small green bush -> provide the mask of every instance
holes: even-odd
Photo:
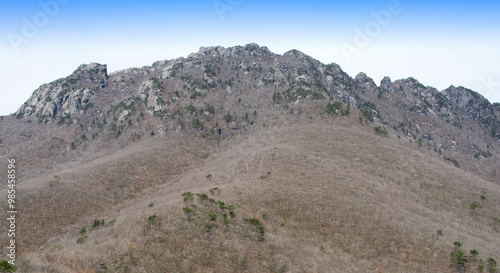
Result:
[[[205,223],[204,226],[205,229],[207,229],[207,231],[210,231],[213,227],[214,226],[208,223]]]
[[[6,260],[4,259],[3,258],[0,262],[0,271],[3,272],[14,272],[18,269],[15,267]]]
[[[212,221],[216,221],[217,219],[217,214],[213,213],[209,213],[208,216],[209,216],[209,220]]]
[[[487,261],[489,270],[491,273],[496,272],[498,272],[497,265],[498,265],[496,260],[492,258],[489,258]]]
[[[479,207],[479,204],[475,202],[474,202],[468,207],[472,210],[474,210]]]
[[[450,157],[444,157],[444,159],[452,163],[458,168],[460,167],[460,165],[458,161],[457,160]]]
[[[86,227],[84,227],[80,229],[79,233],[80,235],[84,235],[85,234],[87,230],[86,231]]]
[[[150,224],[151,223],[155,221],[157,217],[156,215],[152,215],[148,217],[147,220]]]
[[[261,223],[259,219],[255,218],[245,218],[244,221],[249,223],[257,227],[259,231],[262,236],[262,238],[265,234],[265,228],[263,224]]]
[[[194,118],[191,122],[192,127],[195,129],[199,129],[203,127],[203,123],[197,118]]]
[[[92,229],[94,229],[102,225],[103,227],[104,223],[104,220],[94,220],[93,224],[92,225]]]
[[[229,205],[228,207],[230,216],[232,217],[230,218],[235,218],[236,216],[234,210],[235,209],[234,205]]]
[[[388,132],[384,127],[378,126],[374,128],[375,132],[379,135],[384,136],[384,137],[388,135]]]
[[[458,248],[456,249],[450,253],[452,261],[456,263],[459,267],[465,267],[465,266],[468,261],[468,259],[464,252],[460,249]]]
[[[79,237],[76,241],[77,244],[79,244],[83,243],[86,238],[88,238],[87,234],[86,236],[82,237]]]
[[[480,272],[483,272],[485,268],[485,264],[483,259],[481,259],[483,258],[479,259],[478,264],[478,268]]]
[[[233,119],[233,118],[228,110],[228,113],[224,116],[224,120],[227,122],[231,122]]]
[[[181,195],[183,196],[185,201],[193,198],[194,194],[190,192],[186,192]]]

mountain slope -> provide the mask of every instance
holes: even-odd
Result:
[[[104,262],[108,272],[230,272],[234,271],[265,272],[441,272],[455,271],[449,256],[454,241],[461,241],[466,251],[477,249],[481,258],[498,257],[500,226],[492,219],[499,215],[500,191],[499,187],[436,159],[430,159],[403,140],[393,140],[374,135],[371,128],[357,125],[354,117],[334,120],[315,120],[311,123],[306,120],[265,129],[228,144],[179,176],[143,192],[123,204],[111,205],[97,214],[79,217],[77,224],[68,226],[62,234],[54,237],[37,252],[26,256],[29,260],[34,272],[43,267],[58,272],[94,270]],[[201,193],[235,206],[235,218],[230,217],[227,226],[223,221],[223,215],[230,211],[196,196],[184,202],[181,192]],[[258,230],[243,220],[252,217],[260,219],[266,234],[261,237]],[[96,218],[111,224],[92,229],[91,225]],[[93,183],[82,178],[76,180],[82,187]],[[468,207],[476,201],[481,206],[473,211]],[[182,207],[189,207],[193,210],[188,217]],[[131,158],[121,164],[135,164],[136,160]],[[86,196],[77,195],[73,201],[79,202]],[[88,235],[80,245],[75,240]],[[82,227],[88,228],[85,234],[78,234]],[[217,219],[211,222],[210,214],[216,215]],[[70,179],[64,173],[61,182]],[[470,262],[470,270],[478,266]],[[138,184],[130,180],[129,186]]]
[[[217,47],[203,48],[185,58],[157,62],[150,66],[129,69],[108,74],[106,66],[94,63],[81,66],[69,76],[41,86],[15,114],[0,118],[0,160],[16,158],[18,171],[18,228],[23,237],[18,243],[21,272],[95,272],[103,262],[107,272],[409,272],[450,272],[459,268],[450,258],[454,241],[461,241],[466,252],[475,248],[483,260],[493,257],[498,260],[500,181],[499,103],[492,104],[472,90],[453,86],[440,92],[411,78],[392,81],[388,76],[378,85],[363,72],[352,78],[336,64],[324,64],[296,50],[280,55],[254,44],[229,48]],[[477,270],[477,259],[468,263],[468,270]],[[190,197],[183,192],[199,193]],[[0,186],[3,195],[7,186]]]

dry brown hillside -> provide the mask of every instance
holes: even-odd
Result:
[[[500,217],[500,187],[418,150],[418,145],[392,135],[385,137],[377,135],[372,126],[360,125],[356,117],[301,119],[293,122],[276,120],[261,130],[224,143],[221,147],[209,149],[205,144],[194,139],[173,139],[159,137],[111,156],[53,174],[62,177],[58,183],[46,184],[51,176],[36,178],[20,187],[24,227],[22,237],[26,248],[19,265],[19,272],[453,272],[459,268],[451,261],[450,252],[455,249],[453,242],[460,241],[466,253],[476,248],[480,255],[467,263],[468,272],[478,272],[478,260],[499,259],[500,224],[493,219]],[[471,209],[472,203],[478,203],[478,208]],[[175,150],[165,149],[175,143]],[[181,195],[187,191],[197,195]],[[98,269],[100,264],[108,269]]]

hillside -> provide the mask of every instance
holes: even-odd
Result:
[[[480,254],[466,264],[470,272],[478,271],[479,260],[499,259],[500,175],[497,170],[500,162],[499,104],[492,104],[472,90],[453,86],[440,92],[411,78],[393,81],[387,77],[377,86],[364,72],[351,79],[337,64],[325,65],[294,49],[280,56],[254,44],[230,48],[214,47],[201,49],[187,58],[158,62],[148,67],[127,69],[108,75],[105,64],[82,65],[71,75],[40,87],[16,113],[0,119],[0,159],[16,158],[18,169],[18,249],[22,256],[17,263],[20,272],[451,272],[462,269],[449,257],[459,240],[465,252],[476,249]],[[0,217],[7,217],[4,209]]]

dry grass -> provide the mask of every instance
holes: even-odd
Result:
[[[95,272],[102,261],[109,267],[101,272],[453,272],[449,255],[455,241],[462,241],[464,250],[477,249],[483,259],[493,257],[498,260],[499,227],[494,225],[493,218],[500,217],[500,187],[462,171],[435,157],[430,157],[416,150],[403,139],[376,137],[371,126],[361,127],[353,117],[300,122],[272,121],[267,128],[224,143],[207,158],[208,148],[202,143],[194,145],[185,143],[175,150],[161,149],[140,151],[140,145],[122,155],[95,161],[82,170],[63,173],[61,183],[50,190],[41,180],[37,182],[42,190],[30,192],[22,200],[26,213],[24,222],[34,230],[25,229],[23,236],[29,236],[31,247],[49,239],[39,251],[25,252],[20,268],[21,272]],[[209,197],[235,205],[236,217],[226,226],[222,221],[222,211],[216,206],[195,198],[195,211],[189,219],[182,209],[186,205],[180,194],[186,191],[207,193]],[[87,231],[88,238],[81,244],[77,244],[78,232],[83,225],[89,227],[94,219],[117,220],[113,224]],[[257,218],[264,224],[266,233],[262,242],[256,228],[242,220],[249,217]],[[481,204],[474,212],[467,207],[474,201]],[[217,221],[210,222],[208,213],[217,213]],[[208,232],[205,223],[210,223],[214,226]],[[481,201],[483,190],[488,199]],[[442,230],[443,236],[436,236],[437,230]],[[146,220],[156,214],[154,222]]]

